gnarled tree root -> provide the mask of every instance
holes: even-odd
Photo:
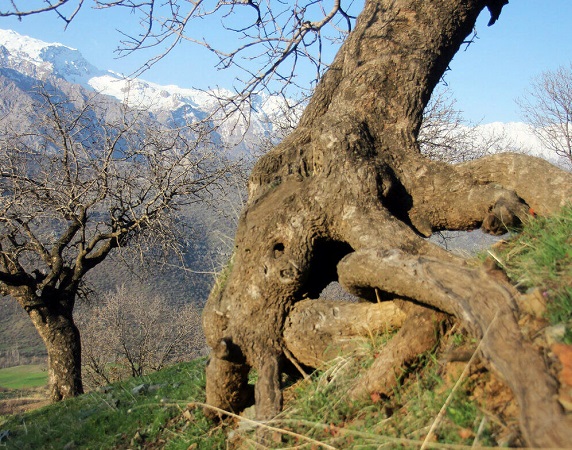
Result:
[[[404,310],[395,302],[371,303],[367,302],[357,303],[318,299],[316,300],[303,300],[295,304],[291,310],[285,322],[283,338],[286,349],[295,357],[298,362],[311,367],[319,367],[325,362],[343,353],[348,353],[356,347],[356,337],[370,337],[391,331],[401,327],[407,316]]]
[[[378,302],[379,303],[320,300],[307,300],[299,301],[291,310],[286,320],[283,337],[286,349],[296,361],[307,366],[316,368],[342,354],[348,354],[361,344],[360,338],[368,339],[397,330],[396,334],[384,346],[376,360],[367,373],[360,378],[350,396],[354,398],[364,397],[373,392],[388,396],[397,385],[405,367],[410,364],[422,354],[434,348],[438,341],[438,329],[447,315],[425,307],[401,300]]]
[[[233,413],[237,413],[251,404],[252,405],[253,393],[248,384],[248,375],[250,368],[244,364],[231,362],[223,359],[226,355],[217,356],[212,353],[206,365],[206,375],[209,381],[206,386],[206,396],[212,404],[220,405],[223,409]],[[206,416],[215,419],[221,417],[220,411],[210,408],[206,408],[204,412]]]
[[[564,447],[572,443],[572,418],[566,416],[557,401],[557,384],[540,354],[523,337],[518,326],[514,298],[518,293],[509,285],[496,280],[483,270],[472,269],[426,257],[409,256],[398,250],[388,251],[366,249],[348,255],[338,265],[340,283],[349,290],[379,287],[400,296],[414,298],[419,302],[456,316],[475,337],[482,339],[481,348],[482,356],[491,368],[505,380],[513,392],[520,407],[520,419],[523,436],[529,445],[541,447]]]
[[[365,397],[372,393],[377,393],[383,396],[390,396],[393,390],[398,384],[406,367],[416,360],[421,355],[433,349],[438,343],[439,330],[441,322],[447,319],[447,315],[415,304],[409,303],[403,307],[409,313],[403,326],[399,331],[383,348],[372,365],[364,375],[360,377],[350,394],[350,398],[356,399]]]

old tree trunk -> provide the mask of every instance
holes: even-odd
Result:
[[[289,349],[284,334],[291,310],[303,299],[315,299],[327,283],[338,278],[345,289],[371,299],[376,288],[382,299],[400,297],[432,308],[405,308],[405,323],[417,320],[426,322],[435,309],[455,316],[477,337],[482,337],[482,356],[508,383],[520,404],[522,434],[529,445],[555,447],[572,443],[572,422],[565,417],[554,397],[557,386],[548,373],[544,360],[521,335],[516,322],[515,291],[486,272],[468,268],[462,261],[422,239],[434,230],[483,228],[491,232],[524,219],[530,208],[541,214],[553,211],[572,197],[572,176],[538,159],[507,153],[456,166],[430,161],[421,155],[416,140],[424,108],[432,91],[485,6],[499,10],[505,0],[368,0],[354,29],[320,83],[295,132],[258,162],[249,181],[249,200],[240,221],[234,254],[225,281],[212,292],[204,312],[204,330],[212,350],[207,372],[207,402],[232,412],[242,409],[251,399],[246,375],[253,366],[258,372],[255,396],[258,417],[266,420],[279,412],[281,405],[280,375],[286,355],[297,354]],[[542,183],[533,186],[531,174],[542,174]]]
[[[48,355],[48,367],[50,399],[54,402],[73,397],[83,393],[83,387],[81,375],[81,344],[80,335],[73,319],[73,305],[75,301],[75,291],[71,292],[64,290],[44,288],[40,294],[27,287],[15,287],[10,290],[10,294],[15,298],[28,314],[45,345]]]

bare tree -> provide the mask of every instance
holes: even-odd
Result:
[[[240,85],[229,103],[226,94],[222,106],[235,110],[236,105],[248,101],[251,95],[263,90],[289,97],[292,92],[291,86],[310,92],[326,69],[333,56],[331,45],[338,46],[352,29],[359,4],[337,0],[332,2],[316,1],[271,2],[267,1],[236,0],[194,1],[178,0],[135,2],[131,0],[59,0],[55,2],[37,0],[31,5],[29,1],[13,0],[9,6],[0,7],[0,16],[15,16],[20,18],[46,11],[55,11],[67,26],[81,8],[89,3],[96,9],[117,7],[131,10],[140,26],[137,33],[124,33],[118,51],[122,56],[141,49],[156,48],[159,52],[132,75],[138,75],[164,57],[177,45],[183,42],[190,42],[203,47],[216,55],[219,59],[218,68],[236,68],[245,75],[238,80]],[[199,35],[194,23],[208,18],[218,25],[216,29],[217,34],[228,32],[230,38],[226,47],[214,47],[202,30]],[[237,37],[244,43],[235,47]]]
[[[150,297],[138,286],[120,286],[115,291],[105,294],[102,300],[91,306],[86,306],[78,309],[77,321],[82,337],[83,377],[86,385],[93,387],[114,382],[132,376],[139,376],[159,370],[168,364],[205,354],[205,344],[200,321],[200,311],[195,304],[177,305],[168,304],[164,298],[158,295]]]
[[[431,98],[424,111],[423,118],[419,132],[418,141],[421,153],[435,160],[456,164],[473,160],[496,153],[511,152],[523,153],[524,149],[503,133],[483,133],[478,124],[470,123],[465,120],[462,112],[456,108],[456,101],[453,97],[451,91],[446,87],[441,86],[435,89]]]
[[[223,64],[237,64],[239,54],[262,62],[250,71],[239,99],[276,78],[293,82],[289,63],[304,55],[314,41],[319,63],[323,32],[338,19],[350,30],[333,61],[322,75],[295,131],[257,162],[249,179],[248,200],[239,222],[233,256],[222,280],[213,288],[203,314],[203,324],[211,355],[207,370],[207,402],[236,412],[253,400],[247,376],[253,367],[259,373],[254,394],[258,419],[270,419],[282,409],[281,375],[289,359],[296,363],[296,355],[284,338],[285,325],[295,305],[303,308],[303,298],[315,299],[326,285],[337,278],[345,289],[365,299],[404,300],[407,319],[377,360],[368,379],[388,384],[409,362],[409,343],[434,345],[435,325],[446,314],[455,316],[480,342],[479,350],[486,362],[503,377],[518,399],[522,437],[529,446],[562,447],[572,442],[572,419],[565,415],[556,399],[558,387],[545,357],[519,329],[518,291],[489,271],[468,267],[462,259],[422,239],[435,231],[481,228],[493,234],[528,219],[530,207],[539,215],[554,211],[572,198],[572,175],[536,158],[513,154],[495,155],[456,165],[431,160],[420,153],[418,138],[425,106],[454,55],[473,32],[478,15],[487,7],[494,25],[508,0],[366,0],[355,24],[341,1],[286,3],[247,1],[207,2],[112,0],[95,4],[109,7],[122,6],[134,9],[145,19],[146,29],[132,41],[132,49],[165,43],[163,36],[176,44],[192,31],[191,20],[210,12],[229,16],[240,7],[252,12],[252,20],[234,28],[246,39],[238,50],[228,52]],[[23,15],[14,5],[30,5],[14,0],[6,14]],[[545,176],[538,184],[529,181],[540,172]],[[388,386],[368,386],[360,392],[373,388],[382,393]],[[320,17],[306,15],[316,6]],[[313,313],[298,310],[299,317]]]
[[[0,287],[2,294],[11,296],[25,309],[43,340],[48,351],[51,398],[55,401],[82,393],[80,337],[72,315],[77,298],[83,291],[85,275],[114,251],[138,241],[147,236],[151,240],[176,245],[174,221],[178,207],[207,199],[227,172],[227,168],[203,140],[189,140],[184,129],[166,130],[150,121],[148,114],[121,106],[110,112],[112,105],[100,103],[97,96],[68,99],[45,86],[38,91],[36,101],[29,116],[33,125],[24,130],[20,125],[23,115],[22,109],[11,114],[5,110],[0,143]]]
[[[526,96],[517,101],[526,120],[535,134],[546,148],[560,157],[566,159],[568,164],[572,166],[572,64],[567,67],[561,67],[555,70],[542,73],[538,78],[534,80]]]

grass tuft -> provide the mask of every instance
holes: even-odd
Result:
[[[372,449],[376,448],[407,449],[419,449],[440,411],[444,413],[427,448],[448,448],[456,446],[469,448],[476,442],[479,447],[496,445],[500,427],[496,422],[487,419],[496,415],[487,406],[485,396],[476,399],[472,395],[477,378],[473,376],[463,379],[456,385],[437,358],[430,354],[425,356],[416,371],[411,374],[390,398],[379,398],[375,396],[358,400],[350,399],[349,394],[356,382],[370,366],[380,350],[379,343],[387,339],[381,337],[373,346],[369,341],[350,355],[340,356],[315,373],[307,380],[301,380],[286,391],[285,411],[268,424],[283,432],[271,442],[253,444],[256,440],[255,431],[243,432],[236,438],[244,448],[297,448],[339,448]]]
[[[526,224],[521,233],[517,235],[497,251],[494,256],[510,278],[522,292],[532,288],[540,289],[547,302],[546,318],[552,325],[565,324],[567,331],[565,340],[572,344],[572,205],[568,205],[555,215],[548,217],[539,217],[531,220]]]

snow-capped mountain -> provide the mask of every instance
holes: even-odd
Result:
[[[131,79],[110,71],[100,70],[87,61],[78,50],[56,43],[48,43],[19,34],[11,30],[0,30],[0,71],[4,68],[13,69],[12,78],[17,73],[36,79],[44,80],[51,77],[107,95],[136,108],[144,108],[164,123],[177,124],[210,118],[216,123],[222,116],[222,111],[216,113],[219,102],[216,97],[230,96],[230,92],[222,90],[215,93],[169,85],[161,85],[138,78]],[[235,113],[235,120],[221,121],[217,132],[219,136],[216,140],[237,152],[255,149],[282,124],[289,123],[292,118],[284,118],[285,103],[282,98],[261,95],[253,98],[247,121],[240,113]],[[485,143],[489,137],[502,136],[507,148],[498,148],[494,151],[520,151],[544,158],[558,164],[558,157],[545,149],[529,127],[523,123],[497,123],[478,125],[475,129]]]
[[[534,133],[530,126],[521,122],[515,122],[507,123],[496,122],[492,123],[479,125],[476,128],[481,135],[491,137],[498,136],[502,136],[509,146],[506,150],[526,153],[535,156],[543,158],[557,165],[561,162],[556,154],[546,149],[538,137]]]
[[[62,78],[69,82],[86,86],[89,80],[95,77],[102,76],[106,73],[99,70],[83,58],[78,50],[56,43],[46,43],[17,33],[11,30],[0,30],[0,55],[2,66],[21,71],[30,76],[44,77],[51,75]]]
[[[78,50],[56,43],[48,43],[19,34],[11,30],[0,30],[0,67],[12,69],[29,77],[44,80],[50,77],[63,80],[112,97],[133,107],[148,110],[161,120],[173,123],[193,122],[210,116],[214,122],[223,115],[222,111],[216,113],[219,102],[216,97],[230,96],[230,91],[219,90],[216,94],[194,89],[182,88],[172,85],[164,86],[138,78],[131,79],[110,71],[100,70],[87,61]],[[281,98],[268,96],[256,96],[252,101],[254,106],[247,121],[241,114],[235,114],[234,120],[222,122],[217,131],[220,136],[220,142],[235,147],[234,151],[244,151],[247,147],[257,146],[263,138],[271,134],[273,125],[283,114],[285,103]]]

